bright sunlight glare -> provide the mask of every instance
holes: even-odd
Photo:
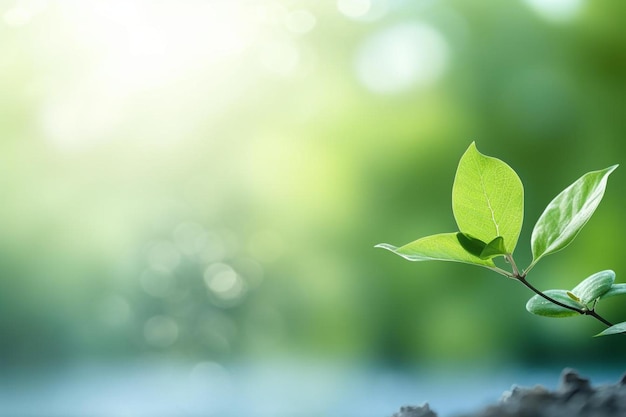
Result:
[[[85,68],[75,77],[68,77],[67,84],[48,94],[42,117],[43,127],[51,143],[60,149],[69,150],[81,149],[107,140],[125,119],[129,104],[133,98],[167,88],[199,75],[216,80],[222,79],[257,37],[259,26],[254,10],[238,1],[189,2],[182,8],[173,0],[157,2],[142,0],[131,2],[116,0],[106,2],[75,0],[59,3],[59,9],[63,17],[67,39],[52,45],[72,43],[72,55],[64,58]],[[24,24],[27,17],[18,11],[14,11],[3,17],[13,25]],[[313,26],[310,16],[297,16],[307,26]]]

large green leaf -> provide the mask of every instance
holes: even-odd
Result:
[[[604,270],[606,271],[601,271],[590,276],[578,284],[571,292],[578,297],[583,304],[587,304],[605,295],[611,288],[615,280],[615,272],[611,270]]]
[[[595,336],[603,336],[617,334],[626,332],[626,322],[621,322],[606,329],[600,333]]]
[[[534,295],[526,304],[526,309],[531,313],[542,316],[555,318],[568,317],[581,314],[576,311],[562,307],[549,301],[538,295]],[[566,290],[555,289],[544,291],[544,294],[566,305],[580,309],[584,307],[584,306],[569,297]]]
[[[459,262],[489,267],[495,267],[495,264],[489,259],[483,259],[468,252],[461,245],[457,237],[457,233],[443,233],[422,238],[400,247],[396,247],[392,245],[383,243],[376,246],[377,247],[389,250],[411,261],[418,261],[435,260]]]
[[[452,192],[452,203],[454,216],[460,231],[465,234],[484,242],[491,242],[498,237],[502,237],[505,250],[509,254],[513,252],[521,230],[523,217],[523,184],[513,169],[501,160],[483,155],[477,149],[473,142],[462,157],[457,169]]]
[[[532,266],[544,256],[558,251],[570,244],[592,215],[603,197],[609,174],[619,166],[614,165],[605,169],[588,173],[584,175],[568,187],[552,200],[540,217],[533,230],[531,237],[531,244],[533,257]]]

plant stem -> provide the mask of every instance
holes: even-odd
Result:
[[[600,321],[608,327],[614,326],[613,325],[613,324],[607,320],[605,319],[592,309],[590,310],[588,310],[585,314],[593,317]]]
[[[512,254],[507,254],[505,258],[508,261],[512,268],[514,278],[517,278],[521,276],[518,269],[513,257]]]

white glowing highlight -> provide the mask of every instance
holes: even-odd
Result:
[[[58,149],[68,152],[80,151],[92,148],[114,138],[131,113],[134,100],[197,76],[225,77],[240,61],[242,55],[258,38],[259,26],[243,2],[224,0],[185,2],[184,6],[173,0],[156,2],[148,0],[126,1],[67,0],[59,4],[72,49],[76,51],[76,61],[83,66],[81,60],[88,62],[78,76],[51,93],[41,111],[41,125],[48,141]],[[33,13],[23,6],[6,11],[2,17],[7,25],[17,26],[27,24]],[[149,140],[174,141],[176,136],[151,134]]]
[[[398,93],[415,86],[424,86],[436,82],[443,74],[447,68],[449,57],[449,49],[447,43],[439,31],[429,25],[418,23],[405,23],[387,29],[374,35],[365,41],[358,52],[355,63],[358,78],[364,86],[376,93]]]
[[[205,282],[209,290],[218,297],[223,300],[228,301],[237,300],[242,296],[245,289],[244,283],[242,279],[232,267],[223,263],[216,263],[211,265],[205,270],[204,277]]]
[[[370,9],[372,4],[371,0],[337,0],[337,7],[340,12],[346,16],[352,18],[358,18],[366,15]]]
[[[563,22],[572,20],[578,16],[584,5],[584,0],[524,0],[526,4],[544,19],[556,22]]]

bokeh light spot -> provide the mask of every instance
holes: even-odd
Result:
[[[367,14],[370,9],[371,5],[371,0],[337,0],[337,7],[340,12],[346,16],[350,18],[358,18],[363,16]]]
[[[211,265],[205,270],[204,277],[206,285],[213,294],[225,301],[234,301],[240,298],[243,294],[245,287],[243,280],[231,266],[223,263],[216,263]]]
[[[389,0],[338,0],[337,5],[338,10],[345,16],[350,19],[353,20],[365,22],[370,22],[375,21],[385,16],[389,10]]]
[[[584,0],[524,0],[526,4],[538,14],[538,15],[547,20],[557,22],[563,22],[571,20],[577,17],[584,5]]]
[[[428,25],[419,23],[405,23],[384,30],[366,39],[356,56],[356,69],[357,75],[362,84],[370,90],[377,93],[398,93],[415,86],[423,86],[434,83],[445,71],[448,65],[449,55],[449,49],[447,43],[438,30]]]

